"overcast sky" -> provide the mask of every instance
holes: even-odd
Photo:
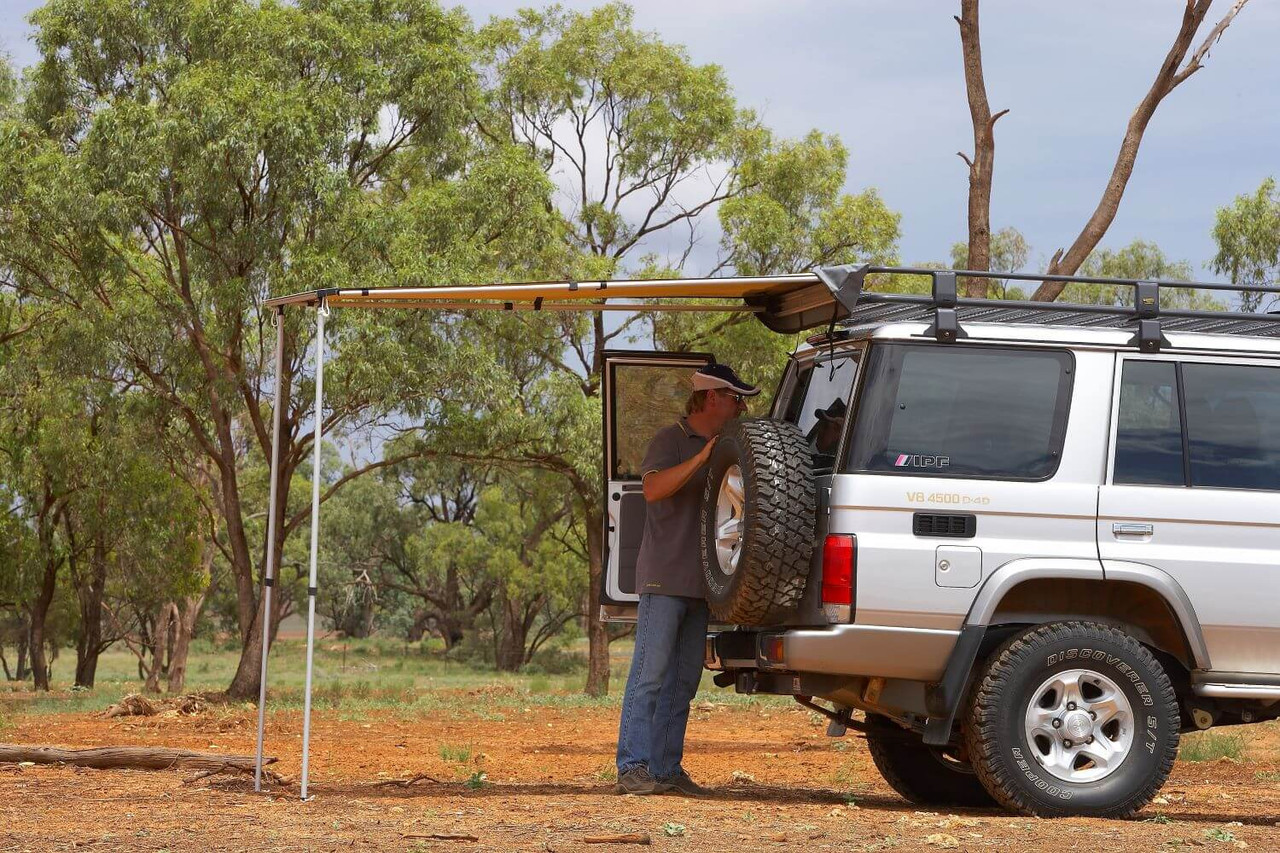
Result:
[[[906,262],[947,259],[950,245],[966,236],[967,169],[954,152],[972,148],[955,14],[959,3],[933,0],[819,2],[815,0],[647,0],[635,3],[637,24],[687,48],[694,61],[723,65],[741,104],[757,108],[776,131],[795,137],[813,128],[839,134],[850,151],[849,190],[875,187],[903,218],[902,259]],[[1081,0],[1045,3],[989,0],[983,4],[982,37],[988,93],[993,110],[1011,109],[997,125],[992,227],[1016,226],[1033,246],[1031,266],[1040,268],[1055,248],[1070,244],[1097,203],[1130,114],[1147,89],[1179,25],[1182,4],[1176,0]],[[1124,200],[1104,245],[1119,246],[1139,237],[1157,242],[1173,257],[1190,261],[1205,276],[1215,249],[1210,233],[1215,210],[1280,171],[1280,2],[1251,0],[1199,71],[1161,105],[1150,125]],[[35,61],[26,16],[40,0],[0,0],[0,46],[21,67]],[[473,0],[462,4],[477,22],[531,3]],[[1205,32],[1231,4],[1217,0]],[[587,8],[596,3],[567,0],[566,7]]]

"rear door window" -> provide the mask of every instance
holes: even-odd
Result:
[[[896,344],[883,344],[872,347],[847,470],[866,473],[898,473],[919,476],[1037,480],[1050,478],[1057,470],[1064,439],[1072,385],[1073,359],[1068,351],[1010,348]]]
[[[1185,476],[1181,414],[1175,363],[1171,362],[1126,360],[1122,372],[1113,479],[1116,484],[1143,485],[1185,485]]]

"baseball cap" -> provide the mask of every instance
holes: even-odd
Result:
[[[841,423],[847,414],[847,406],[842,399],[837,399],[826,409],[819,408],[814,410],[814,416],[820,420],[830,422]]]
[[[711,364],[705,366],[694,373],[692,379],[693,388],[697,391],[719,389],[727,389],[746,397],[754,396],[760,394],[760,388],[751,385],[742,380],[729,366],[722,364]]]

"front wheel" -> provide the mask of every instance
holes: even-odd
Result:
[[[1179,710],[1169,677],[1149,650],[1131,637],[1107,625],[1085,622],[1066,622],[1037,626],[1009,640],[991,657],[972,694],[965,728],[970,758],[982,783],[1001,805],[1020,812],[1044,817],[1074,815],[1115,818],[1129,817],[1149,802],[1171,772],[1178,748]]]

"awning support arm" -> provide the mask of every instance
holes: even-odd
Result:
[[[284,342],[284,306],[274,310],[274,325],[277,331],[275,358],[275,380],[271,456],[266,558],[262,615],[261,619],[262,643],[255,761],[254,788],[257,793],[261,791],[268,660],[270,645],[270,622],[272,610],[272,590],[274,585],[276,520],[278,496],[277,485],[279,469],[279,450],[283,402],[284,372],[283,348]]]
[[[315,347],[315,394],[313,452],[312,501],[308,595],[303,735],[301,769],[301,800],[307,800],[309,761],[309,746],[313,668],[319,531],[322,425],[323,421],[323,378],[325,322],[329,312],[328,306],[322,301],[317,312],[317,321]]]

